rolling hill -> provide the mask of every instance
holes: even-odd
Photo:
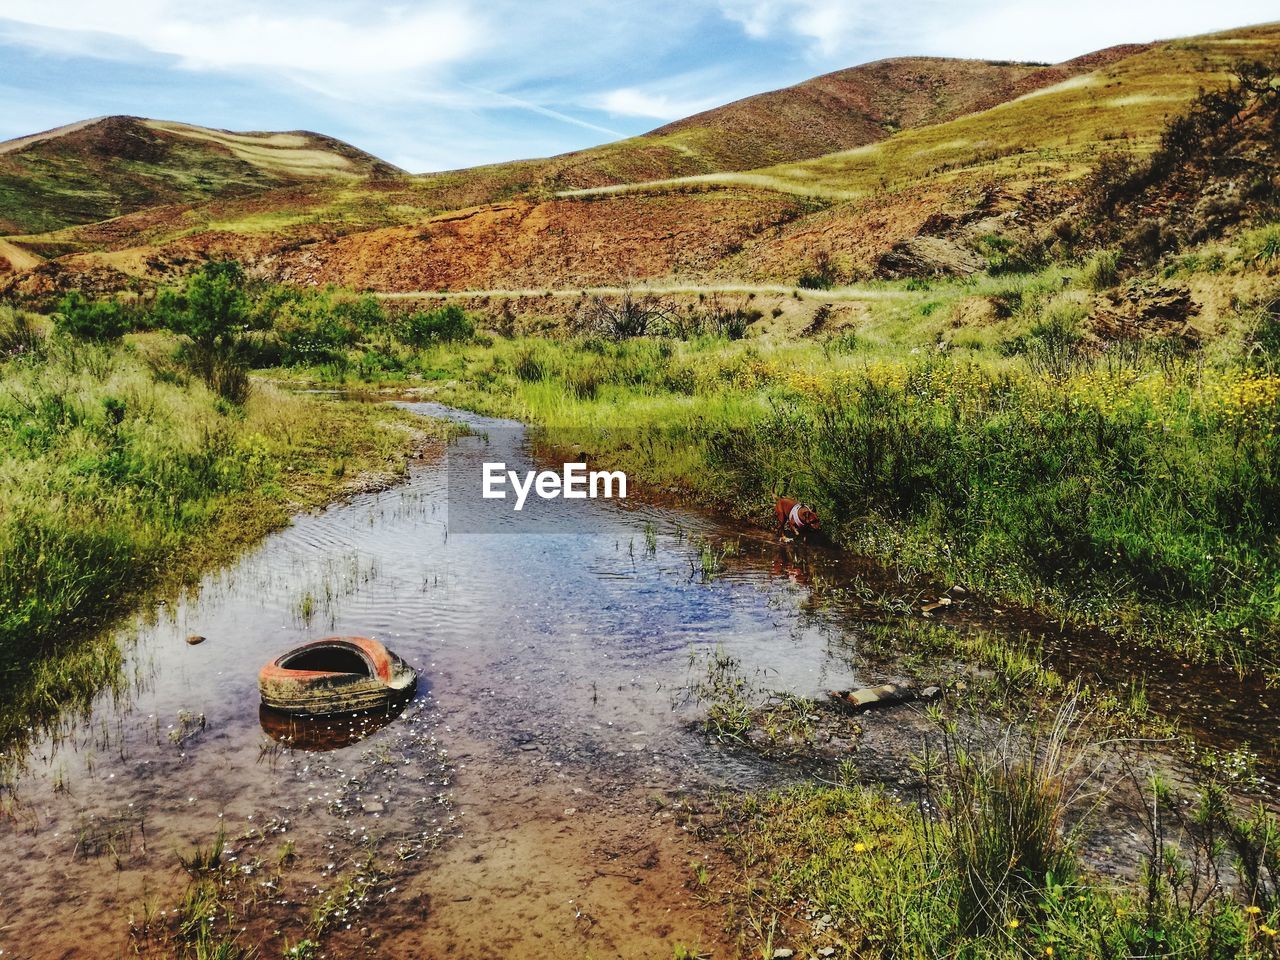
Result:
[[[802,160],[881,141],[903,130],[930,125],[982,110],[1104,66],[1145,49],[1144,44],[1113,47],[1055,65],[918,57],[887,59],[823,75],[786,88],[751,96],[668,124],[640,136],[544,159],[528,160],[421,176],[416,186],[441,210],[462,208],[526,193],[543,193],[641,182],[656,179],[752,169],[776,163]]]
[[[1183,111],[1200,90],[1225,86],[1237,61],[1280,56],[1280,24],[1152,44],[1114,48],[1054,66],[910,58],[867,64],[717,108],[630,139],[558,157],[409,177],[343,145],[309,135],[235,135],[118,118],[126,141],[141,128],[140,143],[163,137],[170,157],[122,161],[118,152],[94,161],[131,172],[141,163],[153,196],[172,189],[174,197],[107,219],[49,230],[24,229],[4,238],[15,292],[37,295],[81,283],[97,290],[168,281],[205,257],[236,256],[265,278],[397,293],[438,289],[563,288],[631,281],[687,284],[794,283],[821,258],[832,265],[836,283],[867,277],[974,271],[985,266],[988,238],[1020,242],[1071,207],[1076,183],[1108,152],[1119,149],[1140,156],[1154,149],[1169,118]],[[101,122],[14,146],[0,161],[102,139]],[[37,192],[27,197],[26,224],[42,209]],[[201,171],[192,151],[203,149],[216,174]]]
[[[983,110],[1134,54],[1144,46],[1115,47],[1057,65],[928,58],[888,59],[836,72],[709,110],[634,138],[544,159],[526,160],[413,177],[390,178],[397,170],[340,142],[310,134],[237,134],[125,117],[87,121],[0,145],[0,234],[9,233],[21,254],[0,258],[0,269],[30,268],[30,258],[168,244],[192,236],[248,234],[247,247],[260,247],[266,233],[290,244],[405,223],[459,209],[528,196],[751,168],[784,161],[797,161],[882,140],[899,132]]]
[[[400,176],[402,171],[341,141],[313,133],[235,133],[179,123],[118,116],[88,120],[0,144],[0,232],[17,234],[48,231],[71,225],[96,222],[152,206],[175,203],[194,203],[213,198],[243,195],[285,185],[309,182]]]
[[[1074,203],[1074,185],[1106,151],[1121,149],[1141,155],[1154,149],[1169,118],[1185,109],[1200,90],[1225,86],[1233,64],[1244,58],[1272,59],[1280,50],[1280,24],[1158,44],[1117,59],[1099,58],[1100,66],[976,113],[910,129],[873,144],[767,168],[569,192],[526,205],[496,233],[484,207],[466,216],[448,214],[407,227],[387,227],[290,247],[263,264],[272,274],[388,291],[544,286],[562,288],[607,281],[614,264],[608,237],[628,248],[640,232],[654,239],[626,259],[629,279],[691,284],[733,281],[795,283],[822,254],[834,264],[836,283],[877,276],[968,272],[986,267],[985,238],[1026,239]],[[714,244],[697,260],[679,254],[679,241],[713,229],[722,237],[728,227],[736,227],[736,240]],[[594,238],[571,256],[564,252],[585,237]],[[777,204],[790,195],[796,206]]]

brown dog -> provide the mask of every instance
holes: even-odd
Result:
[[[775,504],[775,511],[777,523],[777,531],[780,537],[786,537],[788,533],[794,538],[804,538],[821,529],[819,517],[815,511],[795,500],[784,497],[778,497]]]

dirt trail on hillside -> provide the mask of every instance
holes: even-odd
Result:
[[[104,119],[104,116],[98,116],[37,133],[5,141],[0,143],[0,154],[13,152],[43,141],[79,131]]]
[[[20,248],[5,240],[0,239],[0,271],[9,270],[16,272],[32,269],[39,266],[43,261],[38,257]]]
[[[375,292],[373,296],[387,300],[441,299],[490,297],[499,298],[516,298],[546,296],[559,297],[579,297],[584,295],[618,296],[628,292],[641,295],[729,294],[736,295],[758,294],[792,296],[819,301],[878,301],[911,298],[913,293],[896,290],[877,290],[853,287],[816,290],[783,285],[697,284],[646,285],[632,287],[602,286],[550,289],[542,288],[504,288],[446,291]]]

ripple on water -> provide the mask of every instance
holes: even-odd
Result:
[[[145,888],[171,869],[173,851],[208,839],[225,823],[236,838],[249,832],[296,841],[300,860],[321,866],[309,880],[318,884],[358,851],[371,829],[396,839],[410,860],[459,828],[452,804],[454,753],[607,774],[626,782],[744,784],[764,776],[760,764],[707,744],[689,729],[690,652],[720,647],[770,687],[809,696],[858,682],[848,655],[859,626],[811,610],[806,573],[772,547],[753,542],[706,583],[698,573],[695,537],[736,539],[743,531],[717,527],[709,518],[646,505],[586,502],[576,523],[584,535],[447,535],[445,464],[416,466],[405,484],[299,518],[149,623],[140,621],[122,635],[139,689],[119,703],[105,696],[65,741],[44,743],[18,789],[20,828],[8,830],[0,860],[6,872],[6,915],[0,917],[0,950],[20,935],[76,946],[100,941],[94,918],[120,918]],[[280,725],[260,719],[256,670],[279,651],[328,633],[369,635],[383,641],[418,670],[425,685],[400,716],[354,729],[312,730],[312,740],[282,745]],[[258,856],[266,841],[235,840],[242,857]],[[513,425],[468,415],[464,421],[477,430]],[[65,885],[89,892],[75,905],[60,894]],[[656,530],[656,550],[645,550],[645,525]],[[484,814],[483,791],[470,797],[472,812]],[[209,638],[197,647],[184,642],[192,632]],[[524,454],[515,446],[503,452],[516,464]],[[436,404],[410,408],[440,416]],[[313,740],[329,751],[306,752]]]

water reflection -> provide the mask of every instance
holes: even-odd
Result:
[[[430,460],[416,467],[404,484],[302,517],[154,617],[121,631],[122,675],[136,681],[98,695],[90,718],[71,713],[64,736],[38,740],[10,808],[0,805],[0,865],[8,877],[0,905],[0,954],[8,958],[23,940],[41,943],[42,955],[103,957],[133,951],[120,918],[152,899],[156,878],[172,874],[175,854],[227,832],[244,867],[286,859],[292,866],[270,895],[280,915],[260,917],[252,931],[299,941],[310,934],[300,923],[280,927],[279,916],[307,917],[307,904],[386,837],[386,862],[423,873],[415,892],[454,904],[451,879],[475,883],[490,903],[508,903],[510,865],[534,862],[564,838],[559,818],[634,785],[637,792],[770,785],[797,773],[706,741],[694,725],[700,710],[688,693],[711,651],[722,651],[768,688],[807,698],[897,676],[872,660],[882,636],[921,614],[906,586],[881,569],[837,552],[777,543],[768,532],[650,503],[586,502],[574,529],[585,535],[450,536],[446,464]],[[420,671],[417,697],[371,714],[307,721],[260,709],[256,668],[270,656],[322,633],[374,636]],[[1190,667],[1164,685],[1156,680],[1157,657],[1136,646],[1107,659],[1097,643],[1066,633],[1045,641],[1051,653],[1078,658],[1080,669],[1114,676],[1147,676],[1152,701],[1184,703],[1193,732],[1273,742],[1274,702]],[[438,888],[425,854],[468,828],[469,843],[523,830],[526,806],[551,806],[555,833],[528,832],[504,854],[495,847],[488,881],[474,880],[480,868],[462,852]],[[862,762],[882,756],[887,770],[904,751],[888,732],[857,747]],[[498,456],[523,469],[530,459],[515,434]],[[464,422],[495,437],[510,424],[467,415]],[[964,614],[952,607],[933,622],[960,628]],[[410,409],[439,417],[448,409],[418,403]],[[454,909],[488,918],[479,902]],[[877,727],[884,732],[910,719],[901,715]]]
[[[385,727],[402,715],[412,696],[412,691],[391,702],[382,710],[316,718],[295,716],[261,705],[259,711],[259,722],[264,733],[287,748],[310,752],[325,752],[340,749],[361,741]]]

